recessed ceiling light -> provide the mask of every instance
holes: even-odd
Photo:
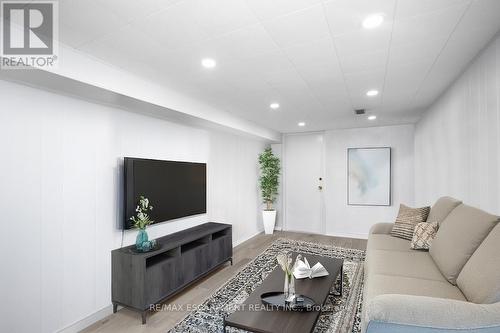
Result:
[[[270,106],[271,109],[275,110],[279,108],[280,106],[280,104],[278,103],[271,103]]]
[[[202,59],[201,63],[203,67],[208,68],[214,68],[216,65],[216,61],[214,59],[208,58],[204,58],[206,59]]]
[[[299,127],[303,127],[307,124],[304,122],[299,122],[298,125]]]
[[[369,120],[376,120],[377,118],[377,116],[375,115],[371,115],[366,118]]]
[[[379,93],[379,91],[377,90],[370,90],[368,91],[367,91],[366,95],[370,97],[373,97],[378,95]]]
[[[379,26],[383,23],[384,19],[383,15],[379,14],[373,14],[368,16],[363,20],[362,25],[365,29],[371,29],[375,28]]]

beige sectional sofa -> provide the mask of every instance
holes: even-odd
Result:
[[[468,206],[453,198],[445,197],[438,200],[432,207],[427,222],[439,222],[440,227],[429,252],[410,249],[410,241],[390,236],[393,223],[380,223],[372,227],[368,240],[365,268],[365,278],[362,321],[362,331],[367,333],[416,332],[455,332],[459,331],[488,333],[493,332],[500,332],[500,230],[499,217],[492,215],[473,207]]]

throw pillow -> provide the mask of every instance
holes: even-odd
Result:
[[[411,241],[413,237],[415,226],[419,223],[426,221],[431,207],[412,208],[401,204],[400,207],[399,212],[392,230],[391,233],[392,236],[401,238],[406,239]]]
[[[410,245],[411,249],[420,250],[429,250],[431,244],[438,230],[438,223],[434,222],[428,223],[429,222],[424,222],[416,225],[413,237]]]

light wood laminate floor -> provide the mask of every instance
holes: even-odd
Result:
[[[161,311],[148,314],[146,326],[141,324],[141,317],[139,313],[124,308],[113,314],[94,324],[81,332],[90,333],[107,333],[111,332],[130,333],[150,332],[153,333],[159,332],[164,333],[171,328],[177,323],[188,313],[187,305],[199,305],[238,271],[242,267],[251,261],[276,239],[281,237],[318,243],[331,244],[343,247],[362,249],[366,249],[366,240],[359,239],[343,238],[320,235],[289,232],[281,232],[277,231],[272,235],[268,235],[260,234],[235,247],[233,253],[233,266],[226,264],[211,274],[166,302],[165,304],[174,304],[180,311]]]

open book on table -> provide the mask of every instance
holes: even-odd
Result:
[[[329,275],[329,273],[322,264],[318,262],[312,268],[305,257],[302,259],[298,259],[294,269],[293,273],[296,279],[313,278],[325,276]]]

